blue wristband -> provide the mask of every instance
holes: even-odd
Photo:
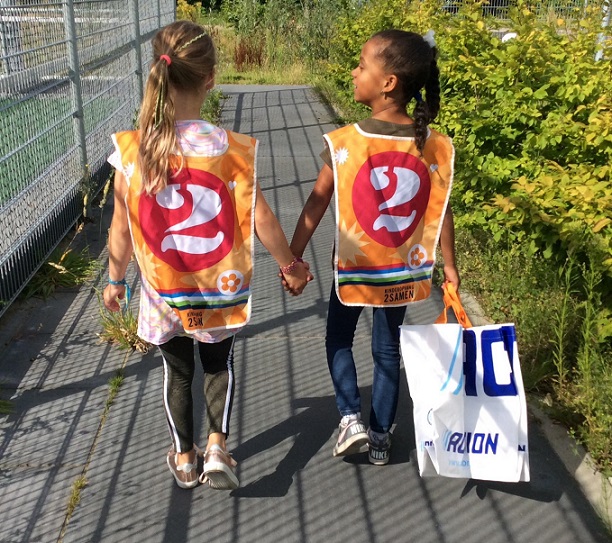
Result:
[[[130,302],[131,296],[131,292],[130,287],[127,282],[125,278],[122,279],[118,281],[117,281],[109,279],[108,282],[111,285],[120,286],[124,286],[126,289],[126,297],[125,295],[126,309]]]

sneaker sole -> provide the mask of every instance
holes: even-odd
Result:
[[[235,474],[224,464],[219,462],[220,463],[210,463],[205,466],[204,476],[209,483],[210,487],[216,490],[232,490],[238,488],[239,484],[239,481]]]
[[[167,464],[176,482],[179,487],[185,489],[189,489],[193,488],[198,485],[199,482],[197,476],[195,480],[195,481],[187,483],[178,479],[170,463],[170,461],[168,457],[167,460]]]
[[[368,443],[369,439],[367,434],[355,434],[349,438],[343,443],[341,447],[335,446],[333,452],[333,456],[344,456],[348,455],[357,454],[361,452],[366,452],[362,450]]]
[[[368,455],[369,462],[374,465],[380,466],[388,464],[389,460],[389,458],[387,458],[383,460],[379,459],[375,459]]]

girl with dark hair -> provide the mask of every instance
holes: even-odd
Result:
[[[290,292],[297,296],[312,277],[305,262],[291,254],[285,235],[256,182],[257,140],[220,128],[200,119],[200,109],[209,90],[213,87],[216,56],[212,40],[200,25],[180,20],[160,30],[153,39],[153,59],[139,116],[139,129],[112,135],[116,150],[108,160],[116,169],[114,188],[114,210],[109,235],[109,283],[104,292],[104,304],[111,312],[120,310],[118,301],[126,297],[125,272],[133,251],[140,269],[141,287],[138,336],[160,348],[163,364],[163,402],[172,444],[165,461],[180,488],[194,488],[200,480],[219,490],[237,488],[236,463],[226,449],[234,391],[233,352],[235,334],[248,322],[251,312],[250,284],[253,272],[254,234],[276,260]],[[198,474],[194,438],[194,419],[191,389],[195,366],[194,339],[205,374],[204,391],[208,437],[202,474]]]
[[[334,253],[334,280],[329,303],[326,333],[326,354],[341,419],[334,456],[354,454],[368,447],[370,462],[377,465],[388,463],[391,443],[390,431],[395,418],[400,378],[399,327],[403,322],[407,306],[425,299],[430,295],[436,248],[439,241],[444,262],[444,281],[459,287],[459,275],[455,264],[453,216],[448,202],[452,182],[454,152],[450,139],[429,128],[440,108],[439,72],[436,60],[437,52],[431,30],[425,36],[400,30],[386,30],[371,37],[362,48],[359,64],[352,72],[355,100],[371,108],[371,118],[324,135],[326,147],[321,156],[325,163],[298,221],[291,244],[292,253],[301,256],[335,194],[336,230]],[[361,421],[361,404],[352,346],[357,323],[364,306],[373,306],[372,352],[374,367],[369,428]],[[407,106],[413,99],[416,103],[412,116],[407,113]]]

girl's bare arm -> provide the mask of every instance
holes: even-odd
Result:
[[[132,243],[129,228],[125,198],[127,191],[127,185],[122,172],[116,171],[114,181],[114,207],[113,216],[109,232],[108,246],[109,256],[109,279],[115,281],[124,280],[127,267],[133,251]],[[104,290],[103,297],[105,307],[112,311],[118,311],[120,307],[116,298],[123,299],[125,295],[125,286],[108,284]]]
[[[255,228],[256,234],[261,242],[278,264],[281,267],[289,266],[294,260],[294,255],[291,251],[284,233],[276,217],[270,208],[262,193],[258,185],[257,187],[255,214]],[[289,273],[285,273],[284,276],[288,289],[294,295],[300,294],[306,285],[312,278],[307,266],[305,263],[298,262],[293,265],[293,271]]]
[[[440,247],[444,264],[444,270],[445,282],[451,282],[456,290],[459,291],[460,281],[459,273],[456,266],[455,255],[455,238],[453,212],[449,204],[446,209],[440,236]]]
[[[333,171],[328,165],[324,165],[319,174],[312,191],[304,207],[296,225],[292,240],[290,245],[292,253],[301,257],[303,254],[307,245],[319,224],[327,209],[333,196],[334,186]]]

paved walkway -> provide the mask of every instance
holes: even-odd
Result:
[[[420,479],[413,455],[414,445],[408,390],[402,385],[392,461],[386,468],[369,465],[365,455],[348,460],[331,457],[338,418],[324,356],[324,327],[327,297],[331,286],[330,256],[333,218],[330,210],[322,222],[307,255],[317,278],[298,299],[285,296],[278,283],[274,262],[258,243],[253,321],[236,342],[237,387],[230,445],[239,464],[240,489],[223,493],[201,486],[192,491],[179,490],[167,470],[164,459],[169,443],[161,401],[161,367],[158,353],[126,354],[99,342],[99,306],[95,291],[89,288],[59,293],[50,300],[14,305],[0,321],[0,394],[13,399],[14,413],[0,417],[0,542],[114,542],[147,543],[192,541],[286,543],[352,542],[489,543],[604,543],[611,538],[536,423],[530,425],[532,483],[510,484],[438,478]],[[307,87],[227,87],[223,126],[254,135],[260,140],[259,178],[267,198],[289,236],[320,167],[321,134],[333,128],[331,114]],[[355,341],[366,413],[369,407],[371,375],[368,333],[371,315],[365,311]],[[111,211],[107,206],[96,225],[89,225],[79,239],[104,260],[103,245]],[[88,482],[66,528],[65,518],[72,485],[83,474]],[[125,378],[106,418],[102,418],[108,394],[108,382],[122,367]],[[431,322],[440,311],[438,295],[411,316],[411,322]],[[137,288],[133,269],[129,276]]]

